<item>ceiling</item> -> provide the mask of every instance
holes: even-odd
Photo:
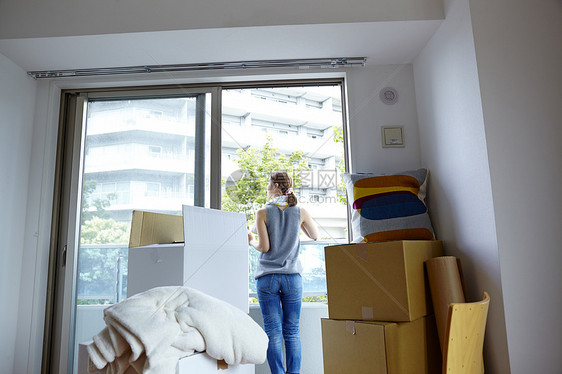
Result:
[[[437,20],[376,22],[303,25],[247,27],[147,32],[79,36],[11,39],[0,39],[0,53],[11,60],[26,71],[76,69],[149,65],[160,65],[259,60],[340,57],[367,57],[367,65],[411,63],[443,21]]]

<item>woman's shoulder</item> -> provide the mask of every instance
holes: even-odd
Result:
[[[261,221],[266,221],[267,214],[266,211],[266,207],[264,207],[262,208],[257,210],[256,213],[256,222]]]
[[[300,208],[301,217],[306,218],[306,217],[310,217],[310,215],[308,211],[303,207]]]

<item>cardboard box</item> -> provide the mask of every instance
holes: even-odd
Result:
[[[183,221],[182,216],[156,213],[143,211],[133,210],[132,215],[129,248],[149,245],[154,244],[167,244],[179,242],[184,242]]]
[[[441,373],[442,362],[437,333],[433,316],[419,318],[412,322],[395,323],[391,322],[358,321],[322,319],[322,339],[324,366],[324,374],[339,374],[343,373],[364,374],[436,374]]]
[[[160,286],[185,286],[194,288],[209,295],[227,302],[248,314],[249,275],[247,229],[245,214],[183,205],[183,221],[186,244],[157,244],[129,249],[128,264],[127,297]]]
[[[442,255],[442,243],[438,241],[422,240],[418,241],[396,241],[342,245],[325,247],[326,272],[329,318],[336,319],[390,321],[412,321],[432,313],[432,306],[424,263],[428,259]]]

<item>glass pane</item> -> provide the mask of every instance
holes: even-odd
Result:
[[[324,246],[347,241],[347,211],[345,203],[345,189],[338,176],[345,169],[341,88],[338,84],[328,86],[239,89],[223,90],[222,103],[222,176],[223,182],[222,209],[246,213],[249,224],[253,224],[256,210],[266,204],[266,187],[269,174],[275,170],[286,170],[290,172],[295,184],[294,189],[300,205],[306,208],[317,222],[321,237],[319,242],[307,242],[308,238],[302,235],[301,258],[304,269],[303,277],[305,295],[326,294],[324,259]],[[253,277],[259,253],[250,246],[249,250],[250,262],[250,293],[256,293],[255,284]]]
[[[202,194],[201,199],[207,199],[208,190],[199,190],[195,187],[197,178],[205,178],[203,186],[209,186],[207,162],[202,163],[204,170],[199,170],[196,166],[195,154],[208,156],[208,134],[210,126],[210,114],[205,114],[203,119],[196,117],[201,113],[210,113],[210,93],[188,97],[124,100],[93,101],[88,103],[87,109],[83,184],[82,195],[80,244],[78,256],[74,364],[76,369],[78,344],[89,340],[106,326],[103,320],[103,309],[109,305],[120,301],[126,296],[128,247],[132,210],[142,210],[180,215],[183,204],[194,205],[196,194]]]

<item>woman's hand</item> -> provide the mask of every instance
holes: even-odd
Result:
[[[256,227],[259,240],[255,240],[253,233],[249,232],[248,234],[249,244],[257,250],[263,253],[267,253],[270,249],[269,236],[266,225],[266,212],[265,208],[259,209],[256,214]]]

